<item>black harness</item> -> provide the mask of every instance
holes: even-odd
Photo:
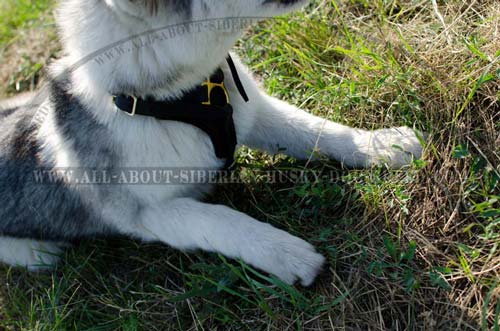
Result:
[[[219,68],[212,76],[178,100],[168,100],[158,101],[148,97],[143,99],[127,95],[118,95],[113,98],[115,105],[122,111],[132,116],[139,115],[152,117],[162,120],[176,121],[186,123],[197,127],[205,132],[211,139],[217,158],[226,160],[225,168],[229,169],[234,163],[234,155],[237,144],[237,139],[233,116],[233,109],[230,103],[229,95],[224,83],[224,72]],[[239,78],[235,65],[229,55],[227,61],[237,88],[245,101],[248,102],[248,97]]]

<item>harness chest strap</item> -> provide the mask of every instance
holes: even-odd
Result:
[[[204,131],[211,139],[217,158],[226,160],[225,168],[229,169],[233,164],[237,141],[236,131],[233,118],[233,109],[230,103],[229,96],[224,83],[224,72],[219,68],[209,79],[178,100],[168,100],[158,101],[151,98],[138,98],[127,95],[120,95],[113,97],[115,105],[122,111],[132,116],[136,115],[153,117],[162,120],[177,121],[192,125]],[[244,89],[233,61],[229,55],[227,61],[236,86],[245,102],[250,101]]]

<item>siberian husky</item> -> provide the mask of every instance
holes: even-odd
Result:
[[[4,101],[0,106],[0,190],[2,205],[0,213],[0,259],[6,263],[35,270],[54,265],[63,246],[75,240],[112,235],[124,235],[147,242],[161,242],[182,250],[200,249],[242,260],[291,284],[297,281],[306,286],[312,284],[325,260],[310,243],[226,206],[204,203],[199,200],[211,189],[203,183],[199,185],[104,185],[60,179],[50,183],[39,183],[34,175],[38,169],[128,169],[136,168],[205,169],[223,169],[236,143],[272,153],[283,152],[298,159],[309,159],[314,151],[341,162],[348,167],[368,167],[383,163],[393,167],[402,167],[421,155],[421,143],[414,131],[406,127],[368,131],[351,128],[325,120],[270,96],[261,90],[249,71],[235,55],[228,59],[228,53],[250,22],[281,15],[303,7],[306,1],[296,0],[63,0],[57,12],[57,20],[65,54],[49,68],[47,88],[38,93]],[[168,119],[170,107],[182,116],[182,105],[186,103],[186,113],[210,106],[210,102],[186,100],[186,95],[209,91],[218,86],[220,95],[227,100],[219,108],[229,109],[222,118],[208,118],[206,123],[198,117],[196,125],[185,120]],[[215,83],[206,78],[217,72],[221,81]],[[158,119],[156,110],[166,116]]]

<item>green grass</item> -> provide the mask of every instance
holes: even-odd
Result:
[[[3,22],[0,26],[0,44],[7,44],[16,38],[16,34],[19,30],[24,29],[38,25],[40,22],[40,18],[44,16],[48,9],[51,8],[52,2],[51,0],[41,0],[37,1],[23,0],[18,1],[3,1],[0,4],[0,22]]]
[[[3,83],[0,92],[0,97],[6,95],[27,90],[33,90],[38,83],[42,69],[49,58],[57,53],[58,49],[54,24],[51,10],[54,5],[52,0],[42,0],[36,1],[28,0],[12,1],[0,1],[0,79]]]
[[[500,309],[500,155],[500,83],[500,6],[494,0],[468,4],[454,0],[437,3],[444,25],[430,2],[343,0],[317,0],[302,13],[261,24],[250,32],[238,46],[238,53],[263,80],[267,91],[331,120],[358,127],[373,128],[406,125],[431,133],[424,158],[402,172],[382,169],[347,171],[327,160],[307,165],[307,169],[333,171],[339,175],[334,184],[325,180],[315,182],[271,184],[251,174],[252,170],[303,169],[306,165],[287,158],[273,157],[244,148],[237,159],[247,181],[239,185],[219,187],[212,201],[224,203],[311,241],[328,259],[329,265],[312,288],[290,287],[242,264],[210,253],[185,254],[159,245],[144,245],[126,240],[85,242],[68,251],[61,266],[51,274],[33,274],[5,267],[2,274],[0,327],[11,330],[324,330],[499,330]],[[38,8],[29,7],[32,2],[4,0],[2,16],[0,50],[19,46],[16,37],[32,29],[48,34],[53,33],[50,2],[37,2]],[[18,67],[1,66],[0,70],[15,78],[24,75]],[[4,94],[13,94],[33,87],[22,85],[18,92],[5,85]],[[45,63],[47,59],[39,56],[36,63]]]

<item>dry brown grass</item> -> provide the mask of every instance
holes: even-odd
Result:
[[[342,18],[333,21],[353,32],[354,37],[366,41],[373,52],[392,62],[388,53],[394,56],[393,64],[384,69],[393,78],[402,69],[410,72],[410,80],[367,93],[369,98],[381,101],[373,106],[377,108],[385,102],[391,104],[399,95],[411,92],[419,97],[421,111],[414,115],[420,128],[432,131],[426,158],[427,165],[419,172],[407,191],[411,198],[408,203],[409,215],[402,213],[400,208],[390,207],[390,197],[367,218],[374,219],[372,229],[365,229],[373,235],[383,229],[383,225],[388,219],[392,225],[400,224],[406,241],[415,240],[418,246],[417,257],[421,270],[429,270],[435,266],[449,266],[453,272],[444,276],[452,290],[446,294],[432,287],[418,291],[411,299],[422,308],[417,319],[424,329],[460,328],[480,329],[484,318],[492,328],[498,320],[498,304],[500,297],[500,266],[499,237],[485,239],[481,227],[490,222],[472,211],[474,205],[488,199],[470,187],[484,185],[484,172],[471,178],[474,158],[458,159],[452,156],[458,144],[467,144],[472,155],[483,158],[489,166],[488,174],[500,174],[500,104],[499,100],[500,56],[500,3],[496,1],[445,1],[435,8],[430,1],[422,1],[416,6],[409,2],[399,2],[401,12],[386,16],[380,13],[381,6],[376,4],[363,8],[345,2],[341,3]],[[380,330],[397,328],[396,324],[384,325],[382,316],[403,320],[408,312],[399,309],[397,303],[409,301],[407,293],[382,279],[378,283],[365,279],[372,284],[366,286],[370,292],[367,305],[354,308],[353,317],[369,316],[367,306],[372,308],[372,313],[363,326],[378,321]],[[467,258],[470,270],[460,265],[460,243],[478,251],[478,256]],[[369,108],[364,110],[372,116],[372,123],[387,125],[391,122],[386,113]],[[489,83],[481,84],[475,92],[477,82],[484,73],[499,75]],[[474,55],[463,40],[477,38],[479,55]],[[361,71],[367,80],[377,81],[380,71]],[[376,307],[383,307],[385,302],[389,305],[377,320]],[[490,199],[500,193],[498,187],[489,193]],[[376,238],[370,247],[381,247],[380,239]],[[359,69],[356,65],[345,65],[347,69]],[[363,277],[356,276],[356,281],[363,284]],[[349,70],[346,75],[360,74]],[[376,14],[380,24],[374,24]],[[366,115],[361,121],[367,125]],[[500,204],[494,203],[492,208],[498,208]],[[387,5],[385,14],[392,8]],[[449,324],[438,324],[447,320]]]

